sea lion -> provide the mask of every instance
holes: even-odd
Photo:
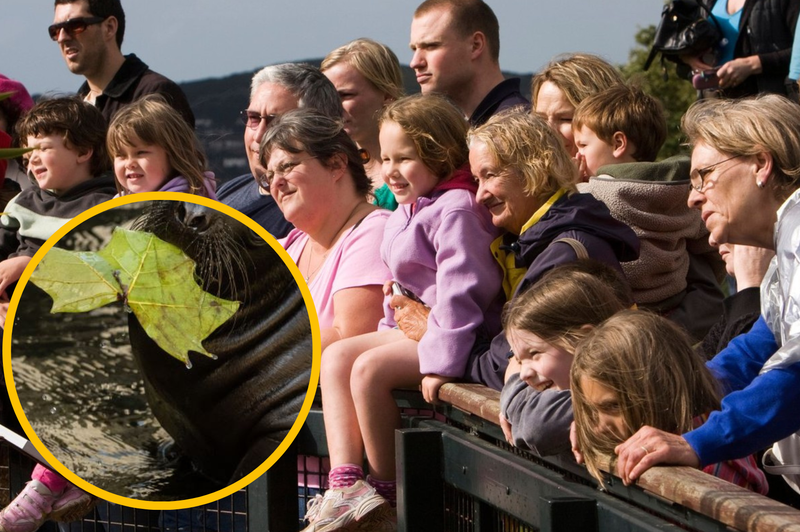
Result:
[[[203,289],[217,296],[242,302],[238,311],[203,342],[206,349],[217,356],[216,360],[190,352],[191,369],[162,350],[146,334],[134,315],[129,315],[130,338],[133,352],[142,373],[148,401],[155,416],[181,449],[202,473],[218,482],[228,484],[245,476],[267,459],[288,433],[300,410],[308,389],[312,362],[312,339],[309,318],[301,293],[289,270],[271,246],[245,225],[225,214],[198,204],[158,200],[134,225],[136,229],[150,232],[181,249],[196,262],[196,275]]]

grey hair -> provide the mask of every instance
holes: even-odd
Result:
[[[366,197],[372,190],[372,181],[366,174],[358,147],[345,131],[342,119],[338,117],[334,118],[321,113],[314,109],[295,109],[277,117],[262,139],[259,152],[260,164],[266,168],[271,150],[280,149],[290,153],[298,153],[305,152],[317,159],[327,168],[333,164],[334,157],[341,154],[347,158],[347,169],[352,178],[355,190],[358,195]]]
[[[256,73],[252,79],[250,96],[252,100],[258,88],[265,83],[273,83],[282,87],[298,98],[298,108],[315,109],[327,116],[337,119],[343,117],[343,109],[340,97],[334,86],[320,70],[312,65],[303,63],[284,63],[265,67]]]

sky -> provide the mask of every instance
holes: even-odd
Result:
[[[127,26],[122,53],[135,53],[154,70],[178,82],[191,81],[253,70],[269,64],[323,57],[331,50],[355,38],[369,37],[384,43],[394,50],[402,64],[408,64],[412,56],[408,47],[410,22],[417,0],[123,0]],[[567,52],[593,52],[616,64],[626,63],[637,30],[659,21],[663,0],[489,0],[500,22],[501,47],[500,64],[504,71],[526,73],[538,71],[554,55]],[[53,21],[53,2],[49,0],[3,0],[0,18],[0,49],[4,51],[0,64],[0,73],[24,83],[31,93],[75,92],[84,79],[67,71],[56,43],[49,39],[47,28]]]

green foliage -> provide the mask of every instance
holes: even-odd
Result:
[[[621,70],[626,79],[635,80],[647,92],[660,100],[663,104],[667,121],[668,134],[667,139],[659,154],[660,159],[680,154],[689,155],[689,151],[687,147],[680,145],[685,141],[679,127],[681,118],[690,105],[697,99],[697,93],[689,81],[678,77],[675,70],[676,64],[670,61],[663,61],[663,69],[660,57],[654,61],[649,70],[645,72],[644,67],[655,33],[655,26],[650,26],[639,31],[636,36],[636,46],[630,51],[628,64],[622,66]]]
[[[121,300],[131,309],[148,335],[166,352],[191,367],[188,355],[190,350],[212,358],[217,358],[203,347],[201,342],[236,312],[240,303],[219,298],[202,290],[194,278],[195,263],[178,248],[161,240],[149,233],[124,230],[117,227],[108,246],[98,252],[71,252],[56,248],[50,250],[31,276],[31,281],[49,294],[55,300],[51,312],[84,312]]]

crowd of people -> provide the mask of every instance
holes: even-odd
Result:
[[[537,454],[573,457],[603,484],[606,463],[627,485],[657,464],[689,465],[764,495],[782,479],[764,473],[791,474],[800,451],[795,396],[800,396],[800,298],[795,287],[800,225],[800,103],[797,99],[800,53],[793,34],[800,5],[792,0],[716,0],[707,7],[725,36],[718,47],[680,59],[691,72],[716,69],[720,87],[702,92],[681,121],[692,155],[658,159],[668,131],[661,103],[601,58],[584,52],[559,56],[534,75],[528,102],[517,78],[505,79],[499,66],[500,26],[490,6],[480,0],[424,0],[413,13],[410,31],[411,62],[421,94],[405,97],[398,58],[387,46],[369,39],[357,39],[332,51],[318,68],[305,64],[269,65],[253,75],[249,103],[241,115],[249,173],[218,185],[194,132],[194,114],[179,87],[121,48],[126,19],[119,0],[56,0],[51,34],[71,71],[86,78],[76,96],[32,100],[20,82],[1,76],[0,144],[31,148],[20,160],[0,167],[4,208],[0,223],[0,320],[17,280],[40,245],[71,217],[116,195],[162,190],[202,195],[240,210],[280,240],[309,287],[321,326],[322,359],[320,385],[331,467],[326,491],[308,502],[306,532],[353,529],[394,530],[397,521],[394,433],[401,420],[391,390],[419,387],[425,400],[436,404],[441,385],[456,381],[476,382],[502,392],[500,424],[509,443]],[[33,532],[47,519],[74,519],[90,506],[92,498],[41,465],[25,488],[0,514],[0,532]],[[798,499],[790,491],[779,497],[795,505]]]

